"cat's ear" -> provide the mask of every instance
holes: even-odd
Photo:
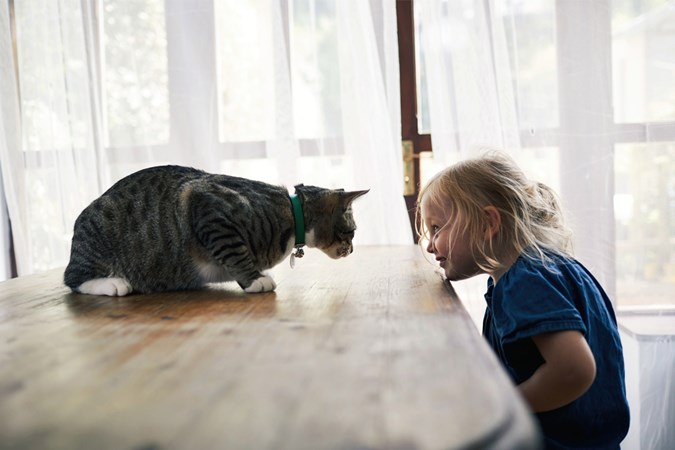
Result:
[[[300,198],[304,199],[305,196],[303,190],[305,186],[301,183],[294,186],[295,194],[299,196]]]
[[[340,193],[342,198],[345,205],[346,206],[350,205],[355,199],[364,195],[369,192],[369,189],[367,190],[352,191],[346,192],[342,192]]]

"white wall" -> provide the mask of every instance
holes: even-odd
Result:
[[[624,450],[671,450],[675,448],[675,375],[675,311],[663,311],[650,314],[636,314],[628,317],[624,315],[619,317],[620,330],[624,351],[627,395],[631,412],[631,423],[629,432],[621,446]]]

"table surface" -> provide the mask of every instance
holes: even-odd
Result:
[[[448,283],[444,282],[418,247],[412,246],[359,247],[346,259],[332,260],[311,248],[292,270],[286,260],[272,271],[279,287],[272,293],[246,294],[234,283],[217,284],[203,290],[110,298],[71,293],[61,282],[62,269],[0,282],[0,448],[83,449],[377,449],[539,448],[539,436],[534,421]]]

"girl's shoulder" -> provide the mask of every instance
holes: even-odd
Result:
[[[568,255],[553,251],[546,250],[541,253],[531,252],[527,251],[520,255],[512,267],[515,273],[523,272],[541,274],[544,276],[549,275],[560,276],[567,272],[571,272],[585,271],[585,269],[578,260]]]
[[[547,251],[542,255],[531,253],[522,253],[514,263],[500,279],[498,284],[502,284],[503,289],[515,288],[520,289],[528,287],[545,286],[563,290],[571,282],[578,282],[580,278],[586,278],[586,270],[575,258],[559,253]]]
[[[574,259],[562,254],[549,251],[546,251],[542,254],[526,251],[520,255],[506,273],[506,276],[510,277],[527,275],[528,276],[544,276],[550,274],[559,275],[562,270],[576,263]]]
[[[570,256],[548,250],[543,256],[534,254],[522,254],[500,280],[504,289],[525,289],[534,290],[538,288],[545,289],[553,289],[559,292],[569,294],[582,290],[598,290],[603,291],[602,287],[593,275],[581,262]]]

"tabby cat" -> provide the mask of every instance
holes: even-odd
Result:
[[[85,294],[123,296],[133,292],[142,293],[199,288],[210,282],[236,281],[247,292],[261,292],[274,290],[277,284],[264,271],[278,264],[303,244],[320,249],[332,258],[345,257],[353,251],[352,240],[356,228],[351,207],[352,201],[369,191],[331,190],[313,186],[297,185],[292,197],[284,187],[232,176],[212,174],[192,168],[177,166],[160,166],[139,171],[124,178],[84,209],[75,222],[70,261],[65,271],[63,282],[74,291]]]

